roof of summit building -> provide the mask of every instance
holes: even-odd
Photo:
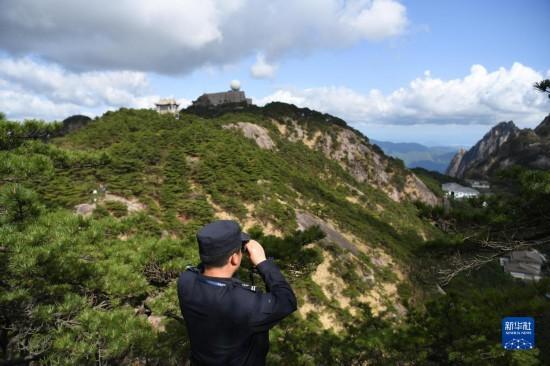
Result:
[[[227,103],[235,103],[250,102],[246,97],[244,92],[239,90],[229,90],[231,91],[212,93],[206,93],[200,96],[193,104],[209,104],[214,106]]]
[[[546,261],[546,257],[536,250],[529,251],[525,250],[523,251],[515,251],[510,254],[510,260],[518,262],[531,263],[542,264]]]
[[[166,98],[164,99],[160,99],[157,103],[156,101],[155,105],[179,105],[175,99],[171,98]]]
[[[504,269],[506,272],[510,272],[521,273],[529,275],[540,275],[541,273],[540,265],[530,263],[516,262],[509,262],[504,265]]]

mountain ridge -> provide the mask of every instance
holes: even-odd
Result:
[[[549,134],[550,116],[547,116],[534,130],[528,128],[520,129],[511,121],[499,123],[490,129],[471,149],[457,153],[449,165],[446,172],[448,175],[459,178],[487,178],[497,170],[514,165],[519,165],[530,168],[539,169],[550,169],[550,143]]]
[[[220,117],[227,113],[232,113],[236,112],[258,114],[265,116],[276,126],[279,133],[294,142],[300,141],[310,148],[321,151],[328,157],[336,161],[360,181],[366,181],[387,193],[389,197],[396,201],[407,199],[419,200],[430,205],[438,204],[438,199],[414,173],[406,169],[398,159],[388,156],[364,134],[350,126],[343,120],[326,113],[317,112],[308,108],[301,108],[290,104],[278,102],[271,102],[262,107],[251,105],[231,105],[220,108],[202,108],[194,106],[184,109],[181,113],[191,113],[207,118]],[[329,126],[332,130],[328,131]]]

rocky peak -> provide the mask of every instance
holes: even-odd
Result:
[[[545,138],[550,137],[550,113],[535,129],[535,133],[539,136],[543,138]]]
[[[467,163],[483,159],[488,156],[494,153],[507,141],[511,138],[517,136],[521,130],[511,121],[507,122],[501,122],[495,126],[471,149],[465,154],[463,160]]]
[[[446,171],[447,175],[455,177],[457,173],[463,158],[466,152],[466,150],[462,148],[455,154],[455,155],[452,159]]]
[[[509,121],[507,122],[501,122],[496,125],[485,135],[483,139],[486,139],[491,136],[504,136],[512,134],[517,134],[520,130],[514,123],[513,121]]]
[[[512,122],[502,122],[493,127],[481,140],[468,151],[461,158],[457,155],[449,167],[447,173],[457,178],[487,178],[497,171],[515,165],[523,166],[532,169],[550,169],[550,114],[534,129],[520,129]]]
[[[449,166],[447,173],[454,177],[463,178],[466,170],[470,167],[481,162],[497,152],[503,144],[520,134],[520,130],[512,120],[507,122],[500,122],[495,126],[477,143],[461,157],[458,163],[458,153]]]

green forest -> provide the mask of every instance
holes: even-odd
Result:
[[[532,247],[550,256],[550,172],[513,167],[492,176],[493,195],[435,206],[412,200],[397,202],[369,183],[357,181],[342,165],[299,141],[289,141],[271,120],[276,119],[292,130],[294,120],[311,136],[318,132],[329,136],[349,127],[341,119],[311,111],[306,113],[286,104],[276,103],[262,107],[206,113],[185,109],[176,117],[148,110],[122,109],[106,114],[69,133],[62,123],[8,121],[0,115],[0,365],[186,365],[190,348],[176,293],[176,279],[186,266],[199,263],[195,232],[223,212],[243,222],[253,217],[256,223],[249,231],[275,259],[299,297],[299,304],[307,301],[332,313],[341,329],[323,328],[323,314],[311,310],[306,316],[296,312],[270,331],[269,365],[550,365],[550,279],[522,283],[502,271],[497,258],[510,244]],[[404,270],[405,278],[396,288],[404,314],[395,317],[391,305],[377,314],[359,298],[376,284],[364,280],[358,267],[365,266],[381,281],[397,281],[391,270],[377,267],[366,253],[350,256],[340,247],[329,242],[318,225],[302,231],[295,214],[305,210],[365,243],[385,251]],[[504,351],[500,339],[500,320],[506,316],[534,316],[537,348],[529,351]],[[358,312],[338,306],[314,280],[314,274],[327,252],[333,254],[331,273],[343,278],[344,292]],[[255,124],[267,130],[277,148],[264,150],[240,131],[222,126],[243,121]],[[440,177],[418,171],[418,176],[440,197]],[[387,158],[397,186],[406,171],[401,161]],[[246,283],[250,264],[245,263],[239,275]],[[353,130],[358,140],[368,142],[368,138]],[[472,266],[478,258],[491,258]]]

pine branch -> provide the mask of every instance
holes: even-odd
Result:
[[[540,240],[525,241],[521,240],[497,241],[486,240],[480,241],[481,246],[495,252],[488,255],[477,255],[472,258],[464,259],[458,251],[451,259],[451,264],[450,268],[442,269],[438,271],[440,278],[441,285],[446,286],[458,275],[464,272],[470,272],[477,269],[490,262],[512,251],[523,250],[546,244],[550,244],[550,237],[546,237]]]

